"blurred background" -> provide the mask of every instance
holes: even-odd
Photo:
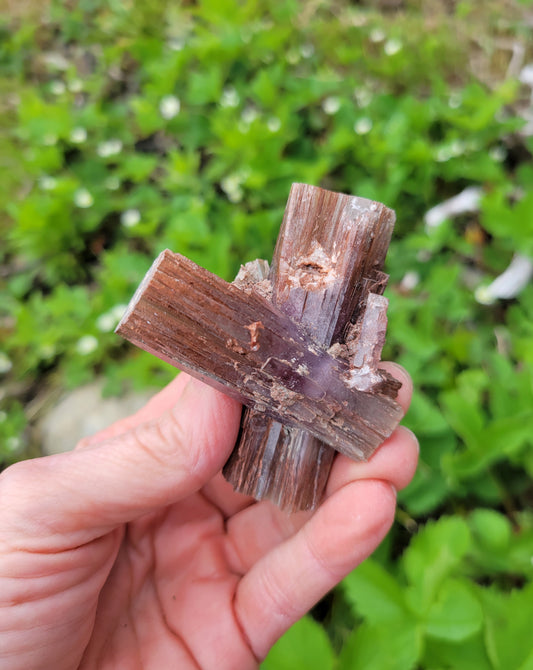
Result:
[[[44,3],[3,1],[0,12],[0,463],[35,456],[70,434],[63,426],[50,438],[50,425],[76,415],[73,400],[105,421],[127,397],[133,405],[174,376],[175,371],[112,334],[129,298],[157,253],[168,246],[230,280],[243,262],[259,257],[270,259],[291,183],[299,181],[378,200],[397,210],[397,225],[388,258],[390,310],[386,356],[403,364],[414,378],[416,391],[406,423],[421,439],[421,463],[413,484],[401,495],[395,527],[379,550],[275,646],[263,667],[275,669],[532,669],[533,551],[533,291],[531,284],[533,249],[533,6],[532,0],[350,0],[325,1],[207,0],[171,1],[89,0]]]

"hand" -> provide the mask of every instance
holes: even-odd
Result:
[[[417,442],[411,432],[400,426],[367,463],[355,463],[338,455],[329,480],[326,499],[315,513],[284,514],[268,502],[257,503],[233,492],[219,473],[236,440],[241,406],[219,393],[182,374],[138,413],[83,442],[74,452],[22,462],[7,469],[0,477],[0,668],[14,670],[89,668],[127,669],[198,668],[224,670],[255,668],[279,636],[375,549],[393,522],[396,492],[411,480],[417,461]],[[390,364],[388,369],[404,383],[399,399],[406,410],[412,391],[404,371]]]

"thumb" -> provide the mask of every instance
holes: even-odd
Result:
[[[93,537],[160,507],[169,505],[199,489],[219,470],[227,459],[237,437],[241,407],[238,403],[219,392],[195,380],[191,380],[174,406],[155,419],[141,423],[120,435],[80,450],[18,463],[4,471],[0,477],[0,500],[5,500],[7,509],[25,521],[24,530],[34,535],[50,534],[51,528],[56,536],[87,531]]]

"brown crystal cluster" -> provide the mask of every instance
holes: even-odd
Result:
[[[321,499],[336,450],[358,460],[366,460],[398,424],[402,412],[395,400],[399,384],[378,367],[385,338],[387,299],[382,296],[388,278],[382,270],[394,223],[394,213],[379,203],[302,184],[293,185],[271,266],[261,259],[245,265],[231,285],[179,255],[166,250],[157,259],[135,295],[117,331],[131,342],[239,399],[245,406],[239,440],[223,471],[236,490],[259,499],[268,499],[290,511],[315,508]]]

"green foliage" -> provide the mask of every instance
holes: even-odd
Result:
[[[258,257],[270,258],[291,182],[306,182],[383,201],[397,211],[397,226],[388,257],[390,309],[386,355],[400,361],[413,375],[416,390],[406,422],[420,437],[420,466],[411,486],[401,494],[397,525],[380,551],[348,577],[335,595],[341,605],[321,624],[307,617],[278,642],[264,663],[264,668],[532,669],[528,614],[532,604],[533,515],[531,511],[533,464],[533,292],[531,284],[513,299],[480,305],[475,292],[503,271],[517,252],[533,257],[532,141],[521,133],[531,91],[507,71],[512,43],[525,46],[525,63],[532,58],[524,16],[529,0],[363,2],[268,3],[263,0],[203,0],[193,3],[80,1],[72,4],[54,1],[42,20],[0,21],[0,124],[8,131],[0,134],[0,237],[0,459],[5,463],[32,453],[32,427],[44,390],[78,385],[101,373],[106,376],[108,393],[163,384],[174,374],[168,366],[123,344],[112,332],[125,306],[156,254],[167,247],[183,253],[229,280],[242,262]],[[429,208],[471,186],[482,189],[479,212],[471,211],[432,227],[423,223]]]
[[[363,621],[341,653],[339,667],[411,668],[420,666],[430,668],[478,668],[521,667],[531,653],[531,641],[526,629],[531,603],[531,583],[527,588],[507,594],[496,586],[480,586],[471,582],[472,570],[478,559],[490,549],[497,552],[510,542],[510,530],[505,518],[490,510],[475,510],[467,521],[457,517],[443,517],[437,522],[428,523],[417,535],[406,550],[394,571],[390,571],[370,558],[343,582],[347,598]],[[517,645],[510,643],[518,636]]]
[[[13,400],[0,402],[0,459],[12,460],[21,454],[25,445],[25,439],[24,432],[27,422],[23,407],[19,402]]]
[[[261,666],[262,670],[292,670],[296,668],[305,668],[311,670],[332,670],[334,662],[334,653],[330,642],[323,628],[310,617],[306,616],[291,628],[274,646],[265,661]]]

